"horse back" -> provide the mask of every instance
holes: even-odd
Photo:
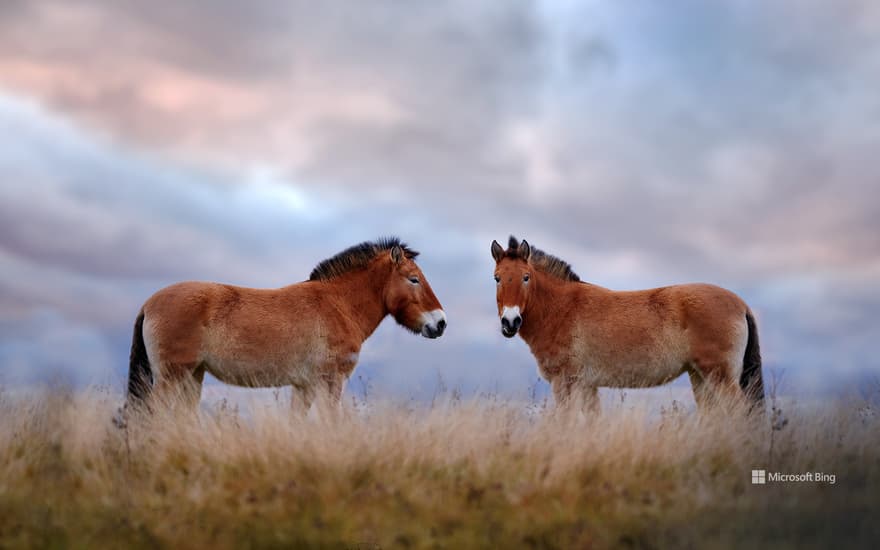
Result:
[[[691,283],[634,291],[619,291],[587,289],[588,295],[586,311],[604,319],[614,318],[623,326],[646,328],[668,328],[675,327],[686,329],[695,325],[705,325],[720,322],[726,322],[732,318],[743,319],[748,308],[743,300],[733,292],[714,285],[702,283]]]

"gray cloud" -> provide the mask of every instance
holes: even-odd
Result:
[[[880,78],[880,10],[856,0],[837,3],[780,1],[767,4],[645,3],[564,7],[550,2],[494,5],[380,2],[365,10],[326,4],[275,2],[148,5],[141,2],[7,3],[0,15],[0,84],[73,118],[71,124],[9,98],[0,103],[0,127],[10,136],[0,149],[2,177],[2,252],[14,267],[0,282],[0,298],[7,320],[46,307],[73,323],[83,320],[110,339],[150,290],[179,278],[213,278],[260,286],[284,284],[336,249],[379,234],[399,233],[425,252],[422,262],[450,315],[450,336],[415,367],[407,357],[425,357],[427,344],[385,326],[365,348],[363,368],[389,386],[432,382],[435,371],[459,372],[468,385],[495,378],[517,386],[533,374],[524,350],[496,338],[487,243],[512,231],[572,262],[583,278],[614,287],[638,287],[693,280],[717,281],[742,293],[761,314],[770,362],[815,375],[830,363],[874,369],[865,330],[875,330],[880,259],[875,155],[880,145],[880,100],[874,91]],[[65,283],[43,298],[35,281],[51,280]]]
[[[6,184],[2,189],[4,221],[0,241],[0,326],[7,327],[0,338],[1,384],[31,383],[52,378],[75,382],[118,382],[124,375],[126,350],[132,319],[141,303],[155,290],[179,279],[206,279],[258,286],[277,286],[305,279],[313,264],[350,244],[385,233],[401,233],[415,245],[430,244],[436,225],[430,217],[388,221],[385,213],[392,205],[363,198],[352,203],[296,190],[266,174],[235,184],[222,177],[134,154],[129,150],[97,138],[26,102],[7,96],[0,98],[0,125],[8,141],[1,144],[0,164]],[[485,338],[472,338],[467,329],[493,328],[491,285],[487,284],[481,307],[475,307],[473,294],[453,295],[459,276],[477,277],[485,283],[490,277],[469,267],[475,263],[460,234],[448,230],[440,242],[424,250],[422,265],[453,316],[462,329],[444,338],[444,347],[425,358],[425,343],[388,323],[364,348],[362,373],[381,388],[423,396],[441,371],[449,382],[478,387],[483,382],[473,375],[491,372],[495,363],[485,363],[481,369],[465,369],[469,357],[490,355]]]

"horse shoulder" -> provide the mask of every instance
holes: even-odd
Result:
[[[564,291],[555,295],[552,303],[545,305],[549,313],[542,316],[542,327],[538,330],[522,330],[521,335],[528,345],[538,365],[540,373],[548,380],[571,368],[577,361],[575,357],[582,329],[590,324],[585,314],[590,300],[585,291],[586,285],[572,283],[571,286],[565,285],[560,287]]]
[[[333,286],[323,282],[310,282],[300,283],[295,299],[298,303],[298,308],[304,313],[308,313],[312,319],[320,319],[322,325],[326,327],[329,345],[335,349],[345,349],[347,353],[357,353],[362,342],[357,335],[359,330],[357,323],[351,316],[351,306],[347,297],[337,292]]]

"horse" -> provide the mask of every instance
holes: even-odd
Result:
[[[688,372],[697,405],[702,410],[726,396],[727,401],[747,403],[749,409],[763,408],[764,393],[759,343],[754,315],[744,301],[731,291],[710,284],[683,284],[638,291],[615,291],[582,281],[568,263],[511,236],[506,251],[496,240],[491,243],[491,253],[496,264],[494,273],[498,311],[503,337],[511,338],[518,334],[528,345],[537,362],[540,375],[550,383],[557,406],[574,404],[584,410],[598,411],[598,387],[634,388],[660,386]]]
[[[339,404],[345,383],[356,366],[362,344],[389,314],[404,328],[430,339],[441,337],[447,325],[446,315],[425,276],[414,261],[419,254],[395,237],[355,245],[318,264],[306,281],[275,289],[258,289],[208,282],[181,282],[159,290],[146,301],[136,317],[131,348],[127,403],[136,407],[163,396],[181,393],[185,403],[194,408],[198,406],[204,374],[208,372],[224,383],[248,387],[268,387],[293,386],[292,408],[307,412],[316,396],[327,398],[330,404]]]

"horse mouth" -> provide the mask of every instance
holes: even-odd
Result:
[[[445,314],[441,309],[437,309],[430,312],[422,313],[422,326],[419,332],[425,337],[431,339],[439,338],[444,332],[447,326],[447,323]]]
[[[437,331],[431,329],[427,327],[424,327],[421,332],[422,336],[429,339],[435,339],[440,337],[441,333]]]
[[[508,338],[513,338],[517,333],[517,329],[509,328],[505,326],[502,326],[501,331],[504,336]]]
[[[433,339],[439,338],[444,332],[445,326],[433,327],[429,325],[424,325],[421,330],[421,334],[426,338]]]

